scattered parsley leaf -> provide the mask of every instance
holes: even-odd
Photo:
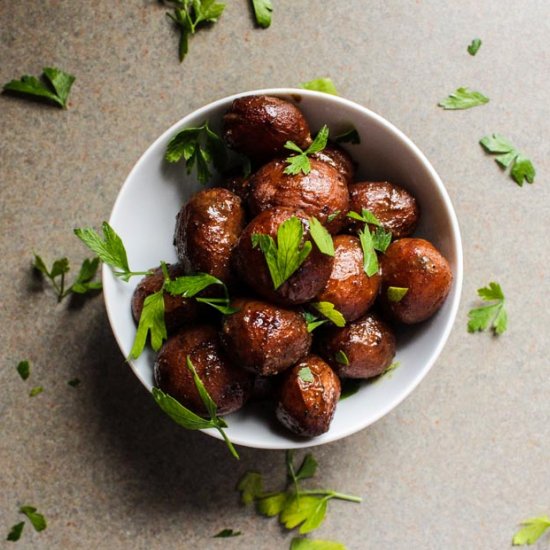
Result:
[[[350,363],[348,358],[346,354],[343,350],[340,350],[336,353],[335,358],[336,362],[337,362],[347,367]]]
[[[197,273],[199,274],[178,277],[175,279],[165,283],[164,287],[166,291],[175,296],[192,297],[211,285],[218,285],[225,286],[221,280],[207,273]]]
[[[495,282],[490,282],[488,287],[479,288],[477,292],[480,298],[484,301],[495,301],[491,304],[470,310],[468,314],[469,321],[467,327],[470,333],[486,330],[491,327],[496,335],[501,335],[507,328],[507,313],[505,307],[505,297],[499,284]]]
[[[309,218],[310,231],[310,235],[320,251],[322,253],[329,256],[334,256],[334,248],[332,236],[316,217]]]
[[[307,324],[307,331],[310,333],[318,327],[329,321],[326,319],[319,320],[319,318],[312,313],[305,311],[301,312]]]
[[[334,305],[330,302],[324,301],[319,302],[314,302],[310,303],[311,306],[328,319],[338,327],[344,327],[346,323],[345,319],[341,313],[337,310],[336,310]]]
[[[271,0],[252,0],[253,7],[257,25],[263,28],[267,28],[271,25],[272,19],[272,13],[273,9],[272,5]]]
[[[24,361],[19,362],[16,368],[22,380],[26,380],[29,378],[30,372],[30,364],[28,360],[24,360]]]
[[[242,534],[241,531],[235,531],[232,529],[223,529],[215,535],[214,534],[213,538],[224,538],[240,536]]]
[[[371,233],[373,242],[373,246],[375,250],[385,253],[385,252],[391,243],[392,237],[392,233],[383,229],[382,227],[376,227],[374,231]]]
[[[241,502],[245,505],[251,504],[257,498],[263,494],[263,483],[261,474],[257,472],[249,471],[242,477],[237,485],[237,490],[241,492]]]
[[[71,87],[75,80],[75,77],[59,69],[47,67],[43,69],[42,80],[36,78],[28,75],[22,76],[20,80],[12,80],[3,86],[3,91],[12,93],[23,94],[27,97],[33,99],[39,98],[51,101],[63,108],[67,108],[67,100]]]
[[[365,273],[370,277],[378,273],[379,265],[377,256],[374,245],[373,239],[367,224],[366,224],[363,230],[359,230],[358,234],[363,253],[363,264]]]
[[[358,212],[350,211],[347,215],[347,217],[373,225],[381,227],[381,223],[377,217],[369,210],[363,208],[361,214],[356,213]]]
[[[361,386],[361,381],[358,379],[347,378],[342,380],[341,386],[341,390],[340,399],[341,400],[345,399],[353,395],[358,392]]]
[[[469,46],[467,48],[468,53],[473,56],[475,56],[482,44],[482,40],[478,38],[474,38],[476,39],[473,39]]]
[[[172,137],[167,146],[165,154],[165,160],[171,163],[175,163],[179,161],[183,158],[185,161],[187,174],[191,174],[193,167],[196,166],[197,176],[199,182],[204,185],[209,182],[212,176],[208,165],[212,163],[215,169],[220,172],[225,169],[227,162],[227,153],[223,141],[219,135],[208,127],[208,122],[204,122],[202,126],[186,128],[180,131]]]
[[[307,453],[304,458],[298,470],[295,474],[295,479],[298,481],[314,477],[318,467],[318,464],[311,453]]]
[[[286,504],[280,515],[280,521],[284,524],[287,529],[293,529],[300,525],[299,534],[305,534],[317,529],[325,519],[329,497],[327,496],[304,496],[293,495]]]
[[[460,87],[446,98],[438,103],[438,105],[446,110],[457,110],[466,109],[485,104],[489,102],[489,99],[481,93],[470,89],[466,87]]]
[[[23,514],[27,516],[32,525],[37,532],[43,531],[47,527],[47,523],[45,518],[42,514],[38,513],[36,508],[32,506],[22,506],[19,511]]]
[[[313,382],[314,378],[312,373],[309,367],[305,367],[301,369],[300,369],[298,373],[298,375],[302,381],[307,382]]]
[[[324,125],[319,131],[311,145],[304,151],[292,141],[287,141],[284,146],[287,149],[294,151],[299,154],[286,158],[285,162],[289,164],[284,170],[284,174],[295,175],[301,172],[306,175],[310,173],[311,169],[311,165],[308,156],[321,151],[325,148],[328,140],[329,132],[328,126]]]
[[[256,502],[257,509],[259,513],[268,517],[278,516],[281,513],[285,506],[288,496],[286,492],[279,492],[265,496],[261,496]]]
[[[346,547],[342,544],[338,542],[317,539],[299,538],[293,538],[291,541],[290,550],[346,550]]]
[[[510,175],[519,186],[523,186],[523,182],[533,183],[536,173],[535,169],[531,161],[520,153],[507,139],[498,134],[494,134],[481,138],[480,143],[487,152],[498,155],[494,160],[505,169],[511,166]]]
[[[164,314],[165,310],[164,303],[163,288],[145,298],[135,337],[132,348],[130,352],[130,357],[136,359],[140,356],[145,346],[147,340],[147,336],[150,335],[151,346],[154,351],[158,351],[162,345],[163,341],[167,339],[167,331],[165,323]]]
[[[387,289],[387,297],[390,302],[395,303],[400,302],[408,292],[409,290],[408,288],[402,287],[389,286]]]
[[[100,260],[98,256],[91,259],[85,259],[82,264],[76,279],[66,292],[72,292],[78,294],[84,294],[93,290],[102,290],[102,283],[98,281],[92,281],[96,274],[98,269]]]
[[[21,536],[25,523],[26,522],[22,521],[12,526],[12,527],[8,535],[6,540],[14,542],[19,540]]]
[[[341,211],[339,210],[334,211],[334,212],[327,216],[327,222],[329,223],[333,221],[340,213]]]
[[[303,234],[303,229],[301,220],[294,215],[280,225],[277,232],[277,244],[270,235],[254,233],[251,238],[254,249],[259,246],[265,257],[266,261],[274,286],[275,290],[279,288],[301,265],[305,261],[312,249],[311,241],[307,241],[301,246]]]
[[[197,302],[204,303],[212,307],[217,310],[224,315],[231,315],[240,310],[234,307],[229,304],[229,298],[218,298],[200,297],[195,299]]]
[[[338,135],[334,139],[337,143],[341,143],[360,144],[361,140],[359,133],[355,127],[351,127],[350,129]]]
[[[42,386],[36,386],[31,389],[29,393],[29,396],[32,397],[36,396],[43,392],[44,390]]]
[[[72,387],[77,387],[80,383],[81,382],[79,378],[75,378],[70,380],[66,383]]]
[[[315,79],[301,84],[300,83],[300,87],[304,89],[316,91],[338,96],[339,95],[333,82],[329,77]]]
[[[535,543],[550,527],[550,518],[546,516],[530,518],[521,523],[524,527],[515,534],[512,540],[512,545],[530,545]]]

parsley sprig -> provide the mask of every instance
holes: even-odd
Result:
[[[321,489],[305,489],[301,488],[301,482],[314,476],[319,466],[311,454],[307,454],[297,469],[294,464],[294,456],[292,451],[287,451],[286,456],[287,479],[288,483],[285,490],[277,492],[264,492],[262,476],[256,472],[249,472],[245,474],[236,487],[241,493],[241,501],[245,504],[255,503],[257,511],[261,514],[270,517],[279,516],[279,521],[289,530],[299,527],[299,534],[306,534],[318,528],[323,522],[326,516],[328,503],[331,499],[336,499],[358,503],[362,501],[361,497],[345,494],[331,490]]]
[[[321,301],[319,302],[311,302],[310,306],[331,322],[338,327],[344,327],[346,323],[344,316],[336,309],[333,303],[326,301]]]
[[[533,183],[536,173],[535,169],[531,161],[517,150],[507,139],[497,133],[484,137],[480,140],[480,144],[488,153],[497,154],[495,160],[504,170],[511,166],[510,175],[519,186],[522,187],[524,182]]]
[[[332,237],[325,227],[321,223],[316,217],[309,218],[310,234],[321,253],[330,256],[334,256],[334,246]]]
[[[482,43],[481,39],[477,38],[476,38],[472,40],[472,42],[468,45],[467,49],[468,53],[472,56],[475,56],[482,44]]]
[[[291,141],[287,141],[284,146],[286,148],[297,153],[297,155],[290,156],[284,161],[289,164],[284,171],[285,174],[296,175],[301,172],[306,175],[310,173],[311,169],[311,164],[308,156],[321,151],[325,148],[328,140],[329,132],[328,126],[324,125],[319,131],[313,142],[311,144],[306,150],[302,150],[298,145]]]
[[[438,105],[446,110],[459,110],[466,109],[485,104],[489,102],[489,98],[477,91],[473,91],[466,87],[459,87],[456,91],[452,93],[446,98],[439,102]]]
[[[300,84],[300,87],[304,89],[316,91],[338,96],[339,95],[333,82],[330,78],[325,77],[311,80],[307,82]]]
[[[175,422],[186,429],[193,430],[198,430],[211,428],[215,428],[222,436],[231,453],[236,459],[240,458],[236,450],[223,429],[227,428],[227,424],[221,417],[217,416],[217,405],[210,396],[197,373],[195,368],[189,356],[186,356],[186,365],[193,375],[194,382],[200,397],[209,415],[209,419],[203,418],[185,407],[175,399],[158,388],[154,387],[151,391],[156,402],[163,411]]]
[[[47,522],[43,514],[39,513],[36,507],[27,505],[20,507],[19,512],[25,515],[35,530],[35,531],[40,532],[47,528]],[[22,521],[14,525],[13,525],[8,535],[6,540],[14,542],[20,539],[26,521]]]
[[[364,222],[366,224],[375,226],[374,230],[371,233],[373,248],[378,251],[384,253],[390,244],[392,239],[392,233],[384,229],[379,219],[370,211],[364,208],[363,207],[361,214],[354,211],[350,211],[347,216],[352,219]]]
[[[505,307],[505,298],[500,285],[495,282],[490,282],[489,286],[480,288],[477,292],[480,298],[485,301],[490,301],[494,302],[488,305],[472,309],[468,312],[468,332],[472,333],[478,331],[483,331],[490,327],[492,328],[495,334],[500,335],[507,329],[507,313]]]
[[[203,185],[209,182],[212,176],[209,166],[211,163],[218,172],[224,171],[227,161],[227,154],[224,143],[220,136],[209,127],[208,122],[204,122],[201,126],[185,128],[172,137],[167,147],[165,154],[165,160],[171,163],[175,163],[184,158],[188,175],[191,173],[194,167],[196,167],[197,179]]]
[[[258,25],[263,28],[267,28],[271,25],[272,19],[272,14],[273,8],[271,0],[252,0],[253,7],[256,21]]]
[[[540,517],[536,517],[525,520],[520,524],[524,526],[513,536],[512,543],[515,546],[534,544],[545,532],[550,530],[550,517],[546,516],[542,516]]]

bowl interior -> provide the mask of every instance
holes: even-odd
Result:
[[[426,374],[438,356],[449,334],[457,311],[462,282],[462,253],[459,229],[455,214],[443,184],[425,157],[411,141],[392,125],[367,109],[345,99],[316,92],[292,89],[271,89],[248,92],[223,99],[204,107],[185,117],[169,129],[152,144],[133,168],[119,194],[109,221],[126,245],[130,267],[134,270],[145,270],[158,265],[163,260],[169,262],[177,261],[172,241],[176,215],[182,204],[201,187],[193,176],[187,175],[182,164],[171,165],[163,161],[166,145],[175,132],[185,127],[199,125],[208,120],[214,129],[219,130],[221,117],[236,96],[254,94],[268,94],[286,98],[297,103],[315,133],[324,123],[329,126],[332,136],[345,131],[352,125],[359,131],[361,144],[345,146],[359,166],[356,180],[388,180],[403,186],[415,195],[421,207],[421,221],[416,235],[430,240],[449,260],[455,278],[449,297],[440,311],[428,321],[399,333],[397,359],[400,363],[399,368],[371,383],[363,384],[358,393],[340,402],[329,431],[314,439],[298,439],[277,424],[272,410],[265,404],[250,404],[242,410],[228,416],[228,436],[235,443],[258,448],[282,449],[304,447],[330,442],[353,433],[369,425],[387,413],[408,395]],[[139,281],[134,278],[128,284],[116,279],[109,268],[103,267],[104,294],[110,323],[124,357],[129,356],[136,330],[130,310],[132,292]],[[154,352],[147,350],[136,360],[130,361],[130,365],[143,384],[150,390],[153,384]],[[218,438],[217,431],[204,430]]]

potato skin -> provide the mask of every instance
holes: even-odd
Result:
[[[164,315],[167,332],[172,333],[185,324],[195,320],[199,317],[200,307],[194,299],[177,296],[173,296],[167,292],[163,293],[165,314]],[[137,286],[132,296],[131,305],[133,317],[136,323],[139,323],[145,299],[150,295],[158,291],[162,288],[164,281],[164,276],[161,267],[156,267],[151,274],[144,277]],[[176,278],[185,274],[184,267],[180,264],[167,264],[168,273],[171,279]]]
[[[267,160],[285,151],[284,144],[288,141],[292,141],[304,150],[311,142],[310,130],[307,121],[299,109],[291,102],[275,97],[258,95],[242,97],[235,100],[223,118],[223,138],[229,147],[255,160]]]
[[[352,158],[347,151],[335,143],[329,142],[325,148],[321,151],[312,155],[313,158],[329,164],[335,168],[345,179],[348,184],[352,183],[356,170],[356,166]]]
[[[276,413],[278,420],[291,431],[301,436],[308,437],[315,437],[328,431],[341,393],[341,386],[340,381],[329,365],[316,355],[309,355],[284,373]],[[313,376],[313,382],[304,381],[299,374],[300,370],[308,366]]]
[[[254,376],[232,365],[223,350],[216,329],[208,324],[193,327],[185,328],[167,340],[159,352],[154,367],[155,382],[160,389],[177,400],[183,405],[198,414],[207,416],[207,412],[195,386],[192,374],[186,366],[186,357],[189,357],[206,389],[216,404],[220,415],[232,413],[242,407],[251,394]]]
[[[237,271],[243,281],[261,296],[271,302],[282,305],[288,305],[301,304],[312,300],[324,287],[331,273],[333,258],[322,254],[315,245],[302,265],[275,291],[264,254],[259,247],[254,248],[252,244],[252,235],[257,233],[270,235],[276,241],[277,230],[282,223],[294,216],[302,220],[304,228],[304,241],[309,239],[307,216],[302,212],[289,208],[275,208],[263,212],[254,218],[243,231],[234,252],[234,264]]]
[[[381,282],[381,276],[377,273],[371,277],[366,276],[363,265],[363,254],[360,242],[357,237],[349,235],[337,235],[333,240],[335,252],[334,263],[330,277],[325,287],[317,297],[315,301],[325,301],[333,303],[335,307],[349,323],[365,314],[377,298]]]
[[[302,173],[291,175],[283,173],[288,165],[284,160],[278,159],[272,161],[262,167],[250,177],[250,185],[249,206],[252,214],[256,215],[268,209],[276,207],[291,207],[302,210],[309,216],[315,216],[327,229],[330,233],[335,234],[344,226],[349,206],[349,195],[346,179],[331,165],[314,158],[310,158],[311,170],[307,175]],[[329,222],[328,217],[335,212],[340,212]]]
[[[221,334],[221,338],[227,354],[231,357],[235,364],[257,374],[265,376],[277,374],[290,367],[309,352],[312,338],[307,329],[307,324],[304,318],[299,312],[287,309],[254,299],[239,298],[232,301],[233,306],[240,310],[236,313],[224,317]]]
[[[202,190],[195,194],[181,209],[177,216],[175,235],[175,242],[178,258],[183,265],[187,273],[198,272],[206,272],[220,279],[226,283],[232,283],[231,264],[231,255],[245,224],[245,214],[241,199],[229,190],[217,187]]]
[[[349,186],[350,200],[350,211],[354,211],[360,214],[363,208],[372,212],[380,221],[384,229],[391,232],[394,239],[406,237],[412,234],[416,228],[420,214],[419,207],[416,200],[408,191],[397,185],[386,182],[363,182],[355,183]],[[364,227],[364,223],[351,219],[348,224],[354,232]]]
[[[420,323],[433,315],[443,304],[451,288],[453,277],[449,263],[431,243],[423,239],[413,238],[404,238],[393,242],[381,258],[382,287],[380,296],[383,306],[395,320],[408,324]],[[398,302],[390,302],[387,296],[387,290],[389,286],[408,288],[407,294]]]
[[[320,354],[341,378],[348,378],[368,379],[383,373],[391,363],[395,355],[396,347],[396,338],[389,326],[374,313],[370,313],[341,328],[331,327],[324,330],[319,334],[318,346]],[[344,352],[349,360],[349,365],[345,365],[337,361],[336,357],[339,351]]]

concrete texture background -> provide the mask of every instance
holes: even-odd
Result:
[[[0,529],[4,541],[21,504],[33,504],[46,515],[49,525],[41,534],[27,527],[16,548],[112,548],[287,549],[291,537],[275,521],[262,518],[239,505],[234,483],[248,469],[260,470],[277,486],[284,478],[284,453],[241,449],[242,461],[233,462],[220,441],[177,428],[156,406],[125,364],[110,330],[101,297],[58,304],[48,286],[38,288],[30,270],[33,249],[50,261],[65,254],[77,266],[87,253],[71,233],[75,226],[97,225],[107,219],[122,182],[143,151],[167,127],[192,110],[215,99],[246,89],[294,85],[316,77],[331,76],[341,94],[383,115],[409,135],[427,155],[447,186],[462,225],[465,259],[465,282],[459,315],[448,344],[429,376],[403,404],[372,427],[344,440],[312,450],[320,464],[318,484],[365,496],[361,505],[332,501],[326,521],[315,537],[342,541],[351,549],[508,549],[519,519],[550,512],[550,391],[548,326],[550,202],[548,126],[549,122],[550,16],[547,0],[442,2],[437,0],[346,1],[276,0],[272,28],[255,30],[247,0],[231,0],[219,23],[191,39],[189,57],[180,65],[177,58],[177,37],[158,2],[134,0],[128,2],[47,0],[43,2],[0,0],[0,83],[25,74],[39,74],[43,66],[58,66],[78,76],[66,111],[1,95],[1,213],[0,323],[4,332],[0,376]],[[475,289],[497,279],[507,293],[510,330],[500,338],[466,332],[467,310],[477,303]],[[478,146],[478,139],[491,132],[501,132],[534,161],[538,173],[535,184],[519,188]],[[459,86],[469,86],[490,96],[490,104],[463,112],[444,112],[435,104]],[[14,367],[22,358],[32,361],[32,378],[23,383]],[[245,533],[235,540],[210,538],[226,526]],[[484,42],[475,58],[465,48],[477,36]],[[44,393],[31,399],[27,392],[33,385],[44,385]],[[74,389],[66,383],[75,376],[83,382]],[[538,547],[550,548],[548,535]]]

